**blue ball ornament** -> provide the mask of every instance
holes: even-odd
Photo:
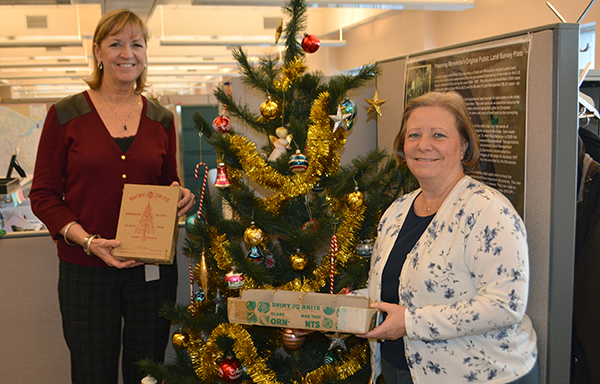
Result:
[[[291,171],[294,173],[300,173],[305,172],[309,164],[308,160],[306,156],[302,154],[300,150],[296,150],[296,154],[292,155],[288,163]]]
[[[351,115],[348,120],[352,120],[355,119],[358,113],[358,110],[356,104],[351,100],[347,98],[345,99],[344,99],[340,105],[342,113],[347,114],[351,114]]]
[[[199,289],[193,296],[194,302],[196,303],[200,303],[204,301],[206,297],[205,292],[201,289]]]

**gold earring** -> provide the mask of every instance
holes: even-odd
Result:
[[[97,66],[99,70],[103,70],[103,63],[101,62],[100,61],[97,65]]]

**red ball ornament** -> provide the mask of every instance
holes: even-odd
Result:
[[[301,45],[304,51],[308,53],[312,53],[316,52],[319,48],[321,43],[320,42],[320,41],[316,35],[309,34],[305,34],[303,39]]]
[[[226,358],[219,364],[218,368],[218,372],[221,379],[227,382],[234,382],[241,378],[243,371],[242,364],[238,359],[234,358]]]
[[[231,128],[230,121],[226,116],[220,115],[213,120],[212,126],[214,130],[220,132],[224,134],[229,132]]]

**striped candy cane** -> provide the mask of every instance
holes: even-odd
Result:
[[[201,194],[199,204],[199,208],[197,214],[198,219],[201,216],[202,212],[203,201],[206,187],[208,174],[208,169],[206,164],[202,162],[201,162],[196,165],[195,170],[195,178],[197,181],[198,177],[198,167],[203,166],[205,171],[204,173],[204,177],[202,185]]]
[[[333,294],[334,292],[334,264],[335,256],[338,251],[338,249],[337,236],[334,234],[331,241],[331,264],[330,285],[330,293]]]
[[[194,282],[193,269],[193,268],[191,264],[189,264],[190,285],[190,311],[192,315],[195,315],[194,296],[193,289]]]

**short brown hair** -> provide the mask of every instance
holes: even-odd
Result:
[[[94,35],[93,42],[100,46],[101,42],[109,35],[117,34],[127,25],[131,26],[132,30],[138,30],[142,35],[146,44],[150,38],[150,34],[146,25],[142,19],[132,11],[124,9],[117,9],[105,14],[98,23]],[[89,77],[84,79],[91,89],[97,90],[103,82],[103,70],[98,68],[98,62],[95,54],[93,54],[93,72]],[[139,93],[143,92],[147,85],[146,81],[147,77],[147,68],[144,69],[136,80],[136,92]]]
[[[456,128],[462,140],[469,144],[462,160],[463,171],[467,174],[477,168],[480,157],[480,141],[469,116],[466,104],[462,96],[456,92],[452,91],[450,92],[430,92],[415,98],[406,105],[401,122],[400,130],[394,141],[394,145],[395,155],[400,164],[406,166],[406,160],[404,149],[407,120],[416,109],[422,107],[439,107],[451,113],[455,118],[457,124]]]

